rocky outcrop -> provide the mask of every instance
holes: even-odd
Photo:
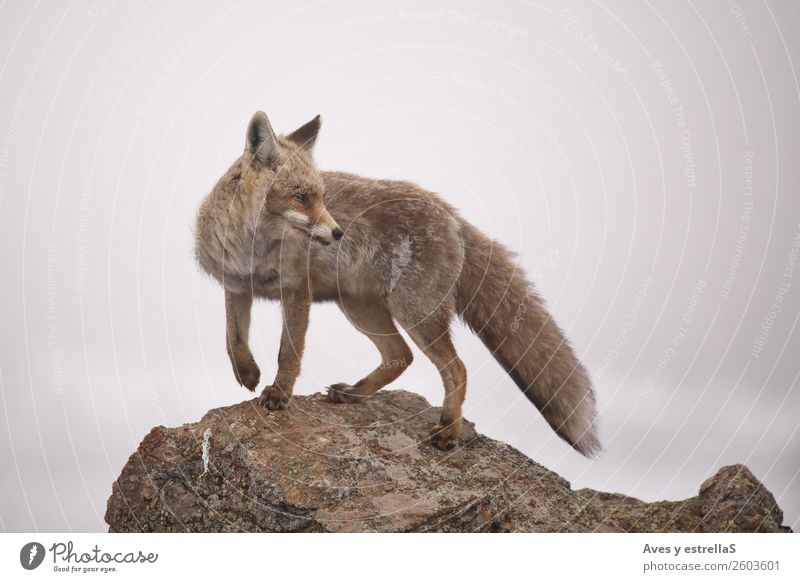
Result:
[[[771,493],[742,465],[726,467],[700,486],[699,495],[684,501],[647,503],[626,496],[584,489],[573,492],[568,482],[509,446],[476,433],[471,423],[465,423],[460,447],[445,454],[427,443],[429,429],[439,418],[439,409],[431,407],[422,397],[405,391],[385,391],[360,404],[332,404],[321,395],[293,397],[288,410],[270,413],[252,400],[210,411],[198,422],[174,428],[156,427],[146,436],[113,485],[105,517],[111,532],[211,531],[391,531],[493,531],[558,532],[625,531],[769,532],[790,531],[782,525],[783,515]]]

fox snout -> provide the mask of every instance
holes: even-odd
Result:
[[[323,220],[322,216],[317,223],[312,227],[311,231],[312,237],[322,242],[329,244],[333,242],[338,241],[344,236],[344,232],[326,211],[325,213],[330,220]]]
[[[345,234],[329,213],[324,209],[314,220],[305,213],[292,210],[284,214],[285,218],[297,228],[307,233],[316,241],[327,245],[340,240]]]

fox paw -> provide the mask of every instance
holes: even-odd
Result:
[[[455,448],[458,444],[460,431],[457,425],[451,424],[444,426],[438,424],[433,427],[430,436],[431,444],[437,448],[444,451],[449,451]]]
[[[260,371],[254,360],[251,357],[250,360],[242,364],[233,364],[234,373],[238,383],[251,391],[255,390],[259,383],[260,377]]]
[[[359,402],[363,400],[365,397],[354,393],[354,387],[343,383],[337,383],[339,384],[334,384],[328,387],[327,391],[328,400],[335,403],[346,403]]]
[[[264,387],[259,399],[259,404],[267,409],[272,411],[284,409],[287,407],[290,395],[279,387],[274,385]]]

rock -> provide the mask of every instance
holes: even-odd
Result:
[[[113,485],[105,517],[111,532],[215,531],[319,531],[556,532],[627,531],[774,532],[791,530],[782,526],[782,513],[771,493],[742,465],[725,467],[701,486],[699,495],[685,501],[646,503],[626,496],[584,489],[574,492],[567,481],[507,445],[476,433],[472,424],[465,422],[460,448],[445,454],[427,443],[428,432],[440,414],[420,396],[404,391],[385,391],[360,404],[332,404],[321,394],[293,397],[288,410],[269,413],[252,400],[208,412],[199,422],[175,428],[156,427],[146,436]]]

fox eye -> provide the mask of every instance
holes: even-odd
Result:
[[[295,195],[295,200],[304,206],[307,206],[309,201],[308,197],[305,194],[299,193]]]

